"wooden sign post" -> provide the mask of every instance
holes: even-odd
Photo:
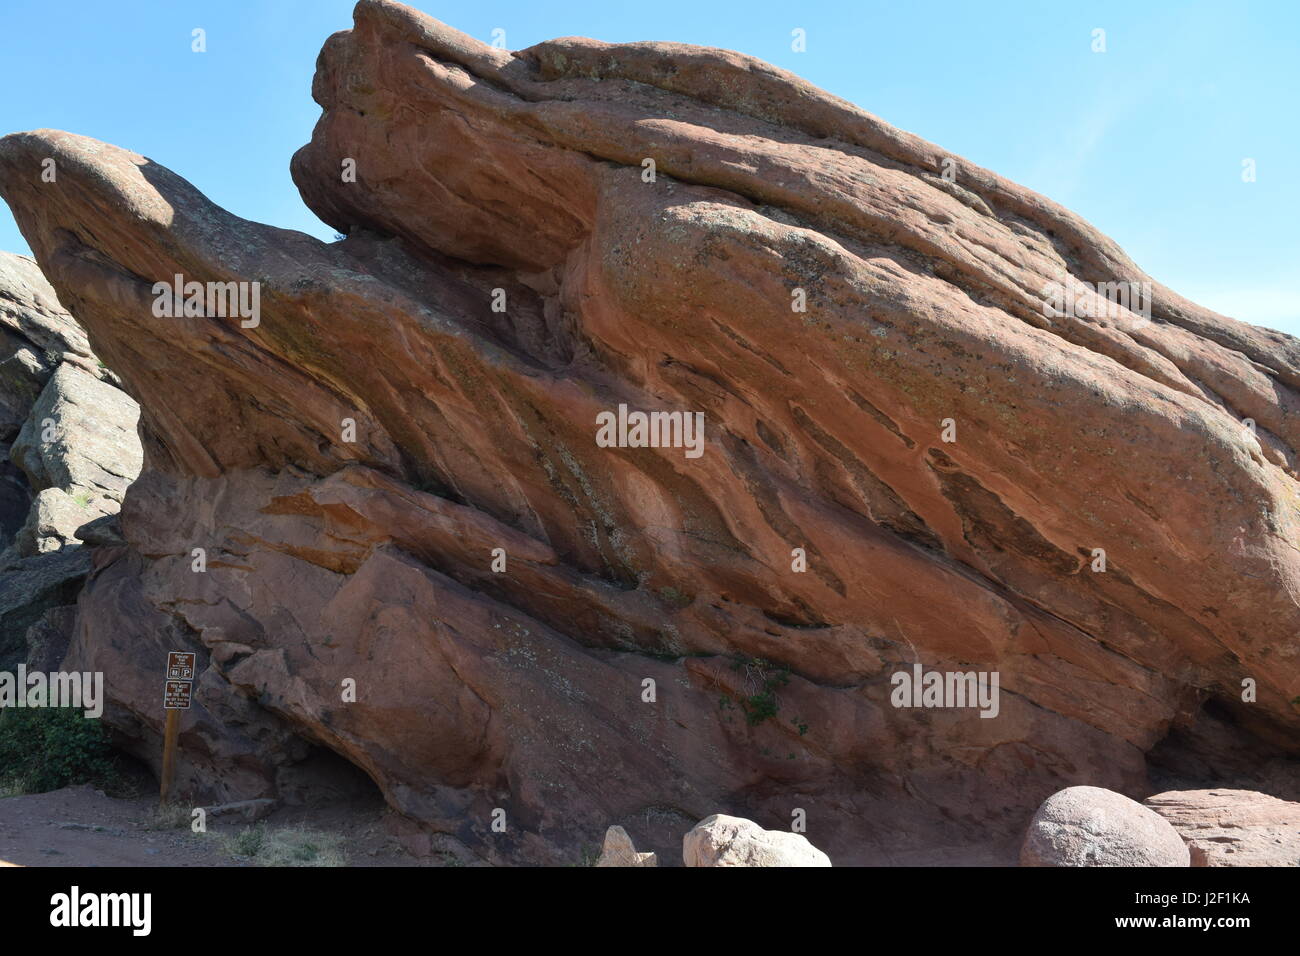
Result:
[[[164,691],[164,706],[166,713],[163,758],[160,785],[160,804],[165,804],[168,799],[173,774],[181,711],[189,708],[195,667],[195,654],[191,652],[181,652],[173,651],[168,654],[167,672]]]

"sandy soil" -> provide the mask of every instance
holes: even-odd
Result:
[[[47,793],[0,798],[0,866],[134,866],[157,867],[194,866],[247,866],[255,864],[231,855],[223,846],[224,839],[249,826],[245,821],[209,820],[207,833],[193,833],[187,823],[175,828],[161,828],[155,817],[157,798],[152,796],[117,798],[88,786],[71,787]],[[348,866],[446,866],[445,858],[416,859],[386,830],[383,804],[365,803],[318,808],[281,808],[261,822],[262,828],[303,827],[339,836]]]

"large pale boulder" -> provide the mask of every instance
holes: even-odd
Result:
[[[832,865],[828,856],[810,843],[802,834],[767,830],[750,820],[716,813],[700,822],[683,837],[683,860],[686,867],[828,867]]]
[[[11,457],[27,474],[33,489],[57,487],[69,493],[84,492],[94,501],[119,502],[127,487],[139,473],[143,461],[136,429],[140,408],[126,393],[99,379],[75,363],[67,362],[60,365],[43,388],[12,448]]]
[[[599,867],[657,867],[656,853],[642,853],[637,851],[633,842],[622,826],[612,825],[607,829],[601,854],[595,865]]]
[[[1087,867],[1153,866],[1160,867],[1184,867],[1189,865],[1188,849],[1176,830],[1161,816],[1139,803],[1112,791],[1090,786],[1074,786],[1052,795],[1041,805],[1031,821],[1021,849],[1020,862],[1022,866]]]
[[[104,515],[105,511],[82,492],[77,493],[82,497],[74,497],[60,488],[53,487],[40,490],[32,501],[25,523],[16,533],[12,547],[18,555],[28,556],[55,551],[68,546],[78,546],[81,539],[75,535],[80,527]]]
[[[33,491],[24,473],[9,461],[11,446],[53,372],[65,353],[87,361],[91,359],[85,333],[59,302],[55,293],[33,259],[0,251],[0,551],[4,548],[27,519]]]
[[[1159,793],[1146,799],[1145,804],[1170,823],[1186,843],[1190,851],[1190,865],[1212,867],[1275,866],[1300,867],[1300,804],[1257,792],[1233,789],[1208,789]]]
[[[0,551],[9,546],[2,561],[6,566],[21,558],[76,545],[75,529],[84,523],[119,510],[122,494],[141,469],[142,455],[136,428],[138,408],[91,352],[86,334],[62,304],[34,260],[0,251],[0,451],[6,459],[0,471]]]
[[[37,493],[25,525],[15,536],[12,549],[21,557],[77,544],[77,528],[101,516],[116,514],[126,490],[142,468],[142,451],[136,428],[139,415],[138,405],[124,392],[89,372],[80,362],[63,361],[48,380],[11,448],[10,458],[23,469]]]

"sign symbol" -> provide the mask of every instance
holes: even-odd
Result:
[[[167,672],[167,680],[191,681],[194,679],[195,659],[196,655],[192,652],[179,652],[173,651],[168,653]]]

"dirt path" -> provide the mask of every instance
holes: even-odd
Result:
[[[0,798],[0,866],[134,866],[157,867],[210,866],[248,866],[257,864],[230,854],[224,845],[228,838],[248,828],[247,822],[209,822],[207,833],[192,833],[188,824],[161,829],[155,817],[155,797],[113,798],[86,784],[46,793]],[[442,860],[416,860],[385,830],[383,806],[368,805],[363,807],[288,808],[277,811],[260,824],[265,832],[305,827],[337,840],[347,866],[403,866],[442,865]]]

